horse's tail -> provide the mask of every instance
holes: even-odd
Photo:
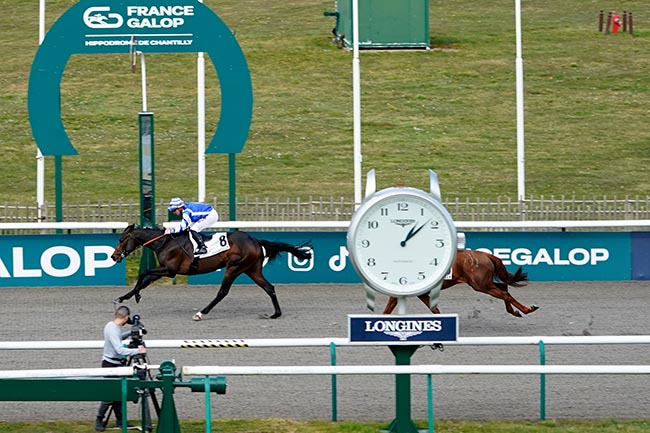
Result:
[[[527,273],[523,271],[524,270],[520,266],[514,274],[510,273],[506,268],[501,259],[493,255],[489,255],[490,259],[493,263],[495,267],[495,273],[497,278],[510,286],[516,287],[520,287],[525,286],[528,279]]]
[[[306,242],[297,246],[281,242],[276,242],[264,240],[257,240],[262,247],[265,253],[265,257],[268,257],[269,261],[274,260],[282,252],[286,252],[290,253],[300,260],[307,260],[312,257],[311,252],[306,248],[310,246],[309,242]]]

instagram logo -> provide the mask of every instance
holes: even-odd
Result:
[[[303,247],[302,249],[310,253],[311,255],[310,259],[301,260],[297,258],[292,254],[288,254],[288,266],[290,270],[298,272],[307,272],[313,269],[314,263],[314,250],[310,247]]]

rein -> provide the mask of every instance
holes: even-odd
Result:
[[[146,246],[163,237],[164,235],[165,237],[165,233],[163,233],[163,234],[154,238],[149,240],[141,245],[142,247]],[[134,250],[130,251],[123,250],[121,254],[122,259],[126,258],[132,251]]]
[[[167,234],[165,233],[162,234],[142,244],[142,248],[148,245],[165,236]],[[192,258],[193,254],[190,252],[186,251],[180,243],[179,243],[177,239],[176,242],[177,244],[180,248],[188,257]]]
[[[163,234],[156,237],[142,244],[143,247],[148,245],[161,238],[166,235],[165,234],[164,232]]]

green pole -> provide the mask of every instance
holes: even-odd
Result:
[[[176,377],[175,372],[176,368],[174,363],[171,361],[163,361],[159,368],[160,374],[156,377],[162,381],[163,401],[160,409],[159,422],[156,432],[159,433],[180,433],[181,431],[173,397],[174,389],[174,381]]]
[[[539,417],[540,421],[546,420],[546,375],[542,373],[539,376]],[[539,340],[539,365],[546,365],[546,352],[544,349],[544,342],[541,340]]]
[[[331,394],[332,416],[332,421],[335,422],[337,421],[337,379],[336,375],[331,375]],[[336,347],[334,342],[330,342],[330,351],[331,365],[334,366],[336,365]]]
[[[212,433],[211,416],[211,404],[210,389],[211,391],[210,377],[206,375],[204,379],[205,387],[205,402],[206,424],[206,433]]]
[[[150,415],[148,420],[148,408],[144,401],[141,401],[140,408],[140,416],[141,432],[145,432],[147,428],[148,421],[151,421]],[[141,396],[141,398],[144,398],[144,393]],[[147,391],[145,388],[144,392],[146,392]],[[152,391],[149,392],[153,392],[153,389]],[[151,424],[150,422],[148,423]]]
[[[122,397],[121,401],[122,415],[122,424],[120,427],[123,433],[127,433],[127,422],[128,418],[127,413],[127,379],[124,375],[121,379],[121,391]]]
[[[411,387],[410,374],[395,374],[395,389],[396,417],[387,428],[388,432],[395,433],[418,433],[419,431],[411,419]],[[410,359],[413,353],[417,350],[419,346],[389,346],[395,357],[395,365],[410,365]]]
[[[144,227],[150,228],[155,227],[155,175],[154,152],[154,116],[152,112],[140,112],[138,116],[139,130],[139,148],[140,170],[140,224]],[[157,266],[155,256],[152,250],[148,248],[143,248],[139,271],[140,274],[145,271]]]

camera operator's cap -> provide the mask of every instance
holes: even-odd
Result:
[[[181,207],[185,206],[185,202],[179,197],[175,197],[171,199],[171,200],[168,207],[168,211],[173,212],[177,209]]]

